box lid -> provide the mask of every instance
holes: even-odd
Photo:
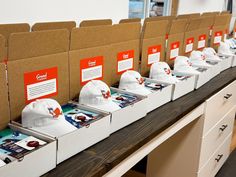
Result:
[[[186,31],[193,31],[198,30],[201,23],[201,18],[194,18],[193,20],[192,18],[186,28]]]
[[[112,30],[112,25],[103,25],[101,26],[93,26],[76,28],[72,29],[71,36],[70,50],[75,50],[94,47],[105,45],[109,45],[111,40],[110,38]]]
[[[0,34],[1,34],[5,37],[6,41],[6,47],[8,44],[8,39],[10,35],[10,34],[14,33],[25,32],[29,32],[30,30],[30,25],[26,23],[19,23],[17,24],[0,24]]]
[[[130,23],[137,22],[141,23],[141,18],[131,18],[127,19],[122,19],[118,22],[121,23]]]
[[[35,23],[32,27],[32,31],[37,31],[48,30],[63,29],[68,29],[70,32],[72,29],[72,28],[76,27],[76,22],[74,21],[62,21],[60,22],[45,22]]]
[[[112,20],[110,19],[101,19],[97,20],[85,20],[81,22],[79,26],[82,27],[96,26],[107,25],[112,25]]]
[[[131,23],[126,23],[116,24],[112,26],[111,41],[111,43],[116,43],[128,41],[132,40],[136,40],[140,38],[141,28],[141,24],[138,22],[135,22]]]
[[[185,19],[182,19],[178,20],[173,20],[169,31],[169,34],[173,34],[182,33],[185,31],[187,23],[187,20]]]
[[[10,35],[9,42],[9,54],[8,59],[11,60],[15,60],[34,57],[53,54],[57,53],[66,52],[68,51],[69,45],[69,34],[68,30],[64,29],[57,29],[59,30],[55,30],[39,31],[35,32],[15,33]]]
[[[157,37],[160,36],[165,36],[168,26],[169,22],[168,20],[161,20],[159,21],[154,21],[146,22],[146,23],[143,30],[143,37],[144,39]]]

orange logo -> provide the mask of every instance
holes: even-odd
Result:
[[[54,118],[58,118],[61,114],[62,116],[62,113],[60,109],[58,108],[57,107],[54,111],[53,108],[48,108],[49,112],[53,117]]]

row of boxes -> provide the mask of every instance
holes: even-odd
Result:
[[[0,168],[0,172],[4,177],[13,176],[39,176],[56,167],[56,165],[96,143],[108,137],[112,133],[144,117],[149,112],[196,89],[227,68],[231,67],[232,63],[232,57],[226,57],[222,62],[196,77],[196,76],[189,77],[173,85],[165,84],[163,88],[154,92],[147,96],[143,96],[127,92],[111,87],[111,91],[116,93],[133,95],[137,97],[138,101],[114,112],[105,112],[81,105],[69,101],[78,98],[81,87],[94,77],[93,73],[102,73],[101,79],[111,86],[119,82],[120,76],[126,69],[119,66],[119,62],[123,61],[132,59],[132,69],[139,70],[139,53],[140,23],[135,23],[119,24],[112,26],[109,24],[89,27],[91,22],[83,23],[82,28],[76,28],[72,30],[71,34],[66,30],[54,30],[50,31],[18,33],[11,34],[7,43],[7,54],[8,62],[0,64],[1,70],[1,85],[0,96],[2,101],[1,112],[3,112],[0,124],[2,129],[8,126],[12,129],[38,138],[47,142],[44,146],[32,151],[21,159],[15,160],[7,165]],[[25,105],[36,99],[50,97],[57,100],[62,106],[69,102],[75,104],[79,109],[99,114],[101,117],[90,124],[65,135],[58,137],[24,128],[21,125],[21,112]],[[159,37],[163,38],[162,52],[166,41],[166,29],[160,32],[164,36],[154,36],[148,39],[149,34],[156,34],[154,26],[161,23],[166,24],[166,28],[174,29],[169,20],[163,20],[155,22],[148,22],[144,25],[146,30],[153,30],[154,32],[143,32],[143,45],[150,46],[160,42]],[[55,91],[39,96],[44,93],[35,93],[36,89],[42,87],[45,83],[49,83],[54,86]],[[145,77],[152,62],[148,62],[147,55],[145,60],[143,55],[142,59],[141,72]],[[172,23],[178,25],[186,24],[187,20],[177,20]],[[174,37],[169,33],[168,39],[169,43]],[[146,82],[160,83],[147,78]],[[2,36],[0,44],[6,44]],[[1,51],[6,51],[5,45],[2,45]],[[169,64],[173,63],[173,58],[170,59]],[[112,39],[109,37],[112,33]]]

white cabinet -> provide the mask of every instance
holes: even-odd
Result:
[[[236,80],[234,82],[227,86],[207,100],[205,104],[205,109],[202,138],[200,150],[199,165],[197,176],[200,177],[214,177],[227,158],[230,152],[230,145],[234,122],[236,106]]]

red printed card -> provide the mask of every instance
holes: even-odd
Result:
[[[180,42],[179,41],[171,43],[170,58],[170,60],[174,60],[179,54],[179,50]]]
[[[24,74],[24,93],[25,91],[26,104],[27,104],[37,99],[48,98],[55,96],[58,94],[58,71],[57,67],[52,67],[54,68],[50,68],[36,71],[25,73]]]
[[[103,56],[95,56],[97,57],[82,59],[80,62],[80,81],[81,85],[84,85],[91,80],[102,80],[103,78],[104,63],[103,62]]]
[[[133,70],[134,68],[134,50],[130,50],[126,51],[120,52],[117,54],[117,74],[121,74],[126,71],[129,70]]]
[[[198,41],[198,49],[201,49],[205,47],[206,43],[206,36],[207,35],[203,34],[199,36]]]
[[[147,65],[150,66],[152,66],[150,65],[156,62],[159,62],[160,61],[161,49],[161,45],[155,45],[157,46],[152,46],[148,48],[148,60]]]
[[[223,32],[221,31],[217,31],[216,33],[215,31],[214,38],[214,44],[219,44],[222,39],[222,36]]]
[[[192,38],[188,38],[186,41],[186,44],[185,53],[188,53],[192,51],[193,50],[194,38],[195,37],[190,37]]]

